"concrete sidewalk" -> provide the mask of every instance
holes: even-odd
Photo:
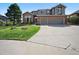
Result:
[[[49,46],[41,44],[39,44],[31,42],[20,41],[6,40],[0,40],[0,55],[31,55],[35,54],[33,55],[39,54],[43,54],[41,55],[46,54],[46,55],[51,54],[55,54],[53,55],[58,54],[56,55],[61,54],[61,55],[64,54],[79,54],[79,52],[74,51],[73,49],[69,48],[67,50],[60,48]]]

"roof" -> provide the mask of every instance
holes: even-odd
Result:
[[[0,15],[0,18],[4,20],[8,18],[7,17],[2,15]]]
[[[2,15],[0,15],[0,18],[4,18],[7,19],[7,17]]]
[[[0,20],[1,22],[5,22],[8,18],[6,16],[0,15]]]
[[[33,11],[30,13],[34,12],[38,12],[36,11]]]
[[[49,9],[39,9],[35,11],[32,11],[31,13],[40,11],[51,10]]]
[[[24,14],[23,12],[23,15],[27,13],[31,15],[33,14],[29,12],[25,12]]]
[[[62,4],[60,4],[55,7],[62,7],[66,8],[66,6]]]
[[[78,10],[73,13],[69,15],[78,14],[79,14],[79,10]]]
[[[66,8],[66,6],[60,3],[61,4],[55,5],[57,6],[50,8],[52,9],[58,7],[62,7]]]
[[[40,10],[36,10],[39,11],[49,10],[51,9],[38,9]]]
[[[75,14],[79,14],[79,10],[78,10],[73,13]]]

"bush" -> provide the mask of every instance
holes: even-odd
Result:
[[[27,29],[27,27],[23,27],[20,29],[25,30]]]
[[[2,24],[4,23],[0,22],[0,26],[4,25]]]
[[[77,16],[72,16],[74,17],[70,17],[70,21],[68,21],[72,24],[79,25],[79,17]]]
[[[9,29],[12,30],[17,28],[13,26]]]

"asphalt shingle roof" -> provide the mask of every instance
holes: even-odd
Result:
[[[73,13],[79,14],[79,10],[78,10],[75,12]]]

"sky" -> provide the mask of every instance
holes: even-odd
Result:
[[[19,6],[22,11],[22,13],[27,12],[36,11],[34,10],[43,9],[49,9],[59,4],[57,3],[18,3]],[[65,11],[66,15],[68,15],[78,10],[79,10],[79,3],[64,3],[62,4],[66,6],[66,10]],[[6,13],[8,8],[11,4],[12,3],[0,3],[0,13],[1,15],[5,15],[5,13]]]

